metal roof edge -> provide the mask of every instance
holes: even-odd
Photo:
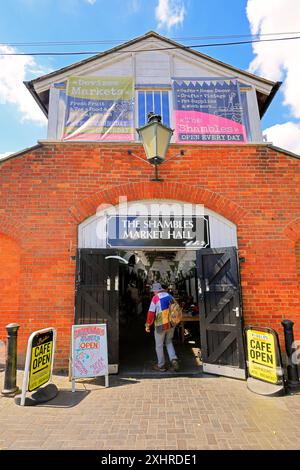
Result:
[[[275,151],[276,151],[280,152],[289,156],[297,159],[300,160],[300,155],[294,153],[288,150],[284,149],[280,147],[278,147],[272,144],[267,144],[267,147]]]
[[[74,144],[78,143],[82,144],[82,141],[78,142],[74,142],[52,141],[46,141],[48,140],[43,141],[41,140],[36,144],[30,147],[21,150],[12,154],[11,154],[4,158],[0,159],[0,164],[6,161],[23,155],[24,154],[40,148],[44,145],[51,144]],[[290,151],[274,145],[270,143],[260,142],[262,143],[247,143],[242,146],[261,146],[269,148],[273,150],[287,155],[296,159],[300,160],[300,155],[297,154]],[[138,142],[130,142],[129,145],[142,145]],[[170,144],[173,146],[182,146],[182,144],[176,144]],[[115,145],[120,144],[120,142],[114,142]],[[99,142],[88,142],[91,143],[99,144]],[[128,146],[128,142],[123,143]],[[109,142],[105,144],[113,144]],[[231,144],[235,146],[237,144]],[[218,145],[220,144],[215,144]]]
[[[26,148],[14,153],[7,156],[1,159],[0,160],[0,165],[4,162],[11,159],[21,156],[24,154],[36,149],[42,147],[42,144],[38,143],[34,145],[34,146]]]

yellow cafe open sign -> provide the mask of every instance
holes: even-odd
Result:
[[[246,330],[247,352],[247,356],[248,372],[250,376],[267,382],[275,384],[282,380],[282,376],[280,372],[281,368],[280,365],[277,334],[273,330],[253,327],[247,327]]]
[[[32,342],[31,357],[30,362],[29,375],[28,390],[32,391],[49,381],[51,373],[52,360],[53,348],[53,331],[51,330],[46,332],[38,334],[33,338]]]

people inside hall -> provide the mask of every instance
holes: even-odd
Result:
[[[151,302],[152,298],[151,291],[151,286],[147,284],[144,289],[142,296],[141,303],[142,301],[142,310],[144,318],[146,318]]]
[[[135,283],[131,281],[127,288],[126,294],[127,306],[127,312],[129,317],[136,317],[138,312],[139,296],[138,288],[137,288]]]
[[[154,294],[149,309],[145,326],[146,333],[150,333],[151,327],[154,323],[154,328],[155,346],[157,358],[157,363],[154,367],[157,371],[164,372],[167,370],[164,352],[164,345],[165,343],[172,369],[178,372],[179,368],[178,359],[173,344],[174,329],[170,322],[169,308],[173,298],[161,285],[160,283],[154,283],[152,287]]]

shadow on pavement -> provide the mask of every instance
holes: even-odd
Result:
[[[90,390],[78,390],[74,392],[70,390],[59,390],[58,395],[53,399],[48,402],[40,404],[36,406],[42,407],[61,408],[69,408],[73,407],[77,405],[90,394]]]

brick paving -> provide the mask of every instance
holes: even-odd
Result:
[[[95,449],[99,450],[132,449],[186,450],[193,449],[300,449],[300,395],[271,398],[264,397],[254,394],[247,390],[245,382],[237,380],[206,375],[202,377],[167,377],[135,379],[110,376],[110,388],[105,389],[103,378],[83,381],[77,384],[78,393],[71,394],[71,385],[66,377],[55,376],[54,381],[61,391],[53,401],[34,407],[18,407],[11,398],[0,397],[0,449]],[[3,377],[2,371],[0,384],[2,389]],[[21,385],[21,372],[17,383]]]

